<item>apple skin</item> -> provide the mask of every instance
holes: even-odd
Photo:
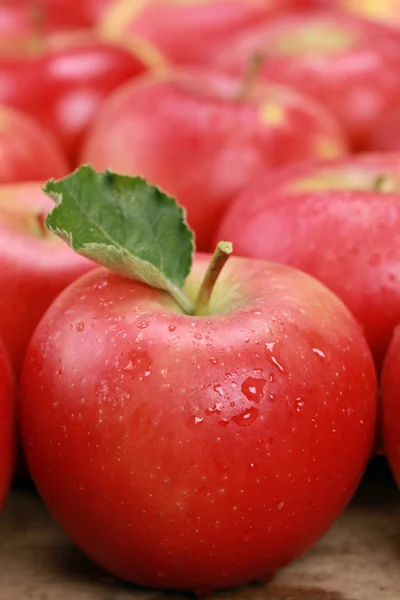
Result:
[[[216,53],[211,64],[228,72],[241,73],[246,69],[250,58],[257,52],[266,54],[266,61],[261,74],[268,81],[274,81],[291,86],[319,101],[335,115],[346,130],[354,150],[363,150],[370,134],[383,114],[394,102],[397,106],[400,95],[400,80],[398,76],[400,65],[400,38],[387,28],[368,22],[349,14],[330,11],[313,11],[309,13],[286,14],[257,25],[230,41],[230,45]]]
[[[347,152],[344,136],[337,123],[318,105],[291,90],[277,86],[254,85],[241,101],[243,80],[202,69],[193,68],[183,70],[167,71],[151,76],[144,76],[119,88],[104,104],[94,121],[81,155],[81,163],[89,163],[99,170],[110,169],[132,175],[140,174],[175,198],[185,207],[189,224],[196,233],[196,246],[199,251],[208,250],[210,240],[222,215],[234,196],[258,174],[293,161],[324,156],[340,156]]]
[[[396,327],[385,358],[381,379],[381,435],[383,446],[383,451],[390,465],[393,474],[399,487],[400,487],[400,452],[399,443],[400,421],[400,328]]]
[[[67,245],[51,234],[42,235],[38,221],[38,215],[44,215],[54,207],[54,203],[42,192],[40,183],[30,182],[29,183],[0,186],[0,289],[5,291],[0,296],[0,336],[3,340],[11,358],[14,369],[18,375],[29,340],[39,320],[54,298],[73,280],[93,267],[93,263],[74,253]]]
[[[400,322],[400,154],[372,155],[356,156],[343,160],[307,163],[278,171],[270,177],[261,178],[236,200],[225,217],[214,239],[231,239],[237,253],[244,256],[276,261],[291,265],[314,276],[337,294],[351,310],[363,327],[378,367],[382,364],[394,327]],[[392,193],[381,193],[373,188],[378,176],[387,174],[394,186]]]
[[[0,150],[1,154],[0,169],[0,184],[4,184],[16,182],[23,182],[31,180],[43,180],[53,177],[57,178],[65,176],[70,170],[67,160],[56,138],[38,122],[28,115],[4,105],[0,105]]]
[[[174,0],[139,1],[121,0],[113,3],[100,20],[98,24],[98,29],[101,35],[109,39],[124,40],[129,43],[139,37],[154,47],[173,64],[182,65],[206,64],[217,48],[228,44],[231,37],[242,32],[245,28],[279,12],[288,4],[287,0],[213,0],[204,2],[204,0],[192,0],[181,2]]]
[[[398,105],[394,105],[390,110],[386,111],[371,133],[367,146],[369,151],[374,152],[400,152],[400,115]]]
[[[3,83],[0,87],[0,102],[14,107],[31,115],[57,136],[71,162],[75,165],[80,148],[90,122],[106,97],[118,86],[148,69],[149,64],[153,64],[150,56],[129,51],[115,44],[99,40],[92,34],[72,34],[55,36],[45,40],[36,52],[22,54],[18,57],[0,56],[0,78]]]
[[[3,506],[10,487],[12,476],[14,471],[16,442],[15,419],[15,395],[16,387],[8,355],[3,344],[0,339],[0,510]]]
[[[116,576],[146,586],[204,591],[265,579],[305,550],[324,533],[350,500],[372,451],[376,430],[377,392],[375,371],[370,351],[359,326],[341,301],[315,280],[286,266],[232,257],[220,275],[212,297],[210,317],[184,316],[167,294],[100,268],[82,277],[61,294],[42,319],[29,345],[22,375],[20,414],[24,447],[33,478],[48,508],[64,530],[92,559]],[[189,297],[194,298],[210,257],[197,255],[186,289]]]

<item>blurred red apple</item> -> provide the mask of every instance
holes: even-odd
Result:
[[[68,162],[54,136],[32,117],[6,106],[0,105],[0,184],[33,180],[42,180],[52,177],[58,178],[67,174],[69,170]]]
[[[56,237],[48,232],[43,223],[43,217],[55,204],[42,192],[40,183],[26,183],[0,186],[0,290],[0,334],[11,357],[14,369],[18,374],[28,342],[38,322],[53,299],[70,283],[80,275],[92,268],[93,264],[75,253]]]
[[[267,16],[275,14],[285,6],[288,0],[213,0],[204,2],[204,0],[144,0],[133,2],[129,0],[120,0],[111,5],[110,11],[106,11],[99,25],[100,32],[111,39],[118,40],[124,39],[128,43],[139,36],[151,44],[174,64],[200,64],[206,62],[216,49],[225,46],[231,36],[241,31],[246,27],[259,21]]]
[[[55,36],[43,42],[41,47],[34,52],[16,57],[0,56],[0,102],[7,104],[29,113],[57,135],[71,160],[75,160],[88,126],[104,99],[117,87],[124,82],[147,70],[147,59],[151,62],[152,58],[126,50],[113,43],[107,43],[97,39],[93,35],[73,34],[66,36]]]
[[[95,119],[81,157],[82,163],[90,163],[99,170],[108,168],[131,175],[140,174],[175,197],[186,209],[190,226],[195,230],[197,249],[206,250],[221,217],[235,195],[246,187],[255,175],[293,161],[324,156],[337,156],[346,153],[344,137],[336,122],[319,105],[289,89],[278,86],[252,85],[248,89],[240,79],[197,69],[165,73],[152,77],[144,77],[122,87],[111,96]]]
[[[398,103],[400,96],[400,38],[386,28],[368,22],[348,14],[321,11],[286,15],[259,24],[234,39],[214,57],[213,65],[231,72],[240,73],[246,70],[250,57],[258,53],[266,58],[262,73],[267,80],[291,85],[321,102],[335,114],[346,130],[354,148],[363,149],[367,139],[381,117],[393,102]]]
[[[362,325],[378,366],[382,363],[394,328],[400,321],[400,154],[360,156],[336,161],[305,164],[283,170],[274,176],[262,178],[242,194],[230,209],[217,233],[216,239],[230,239],[238,254],[271,260],[294,266],[314,276],[336,293],[347,305]]]
[[[395,330],[386,356],[382,373],[381,384],[382,389],[381,404],[381,434],[383,445],[383,451],[387,458],[394,476],[399,487],[400,487],[400,446],[399,442],[400,434],[400,327],[398,326]]]

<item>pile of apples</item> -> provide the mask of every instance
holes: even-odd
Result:
[[[4,503],[13,478],[31,476],[47,507],[63,529],[94,561],[116,576],[141,585],[202,593],[252,582],[265,582],[319,539],[347,506],[373,454],[382,450],[400,484],[400,2],[333,0],[3,0],[0,4],[0,506]]]

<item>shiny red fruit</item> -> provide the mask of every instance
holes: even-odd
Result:
[[[0,56],[0,102],[13,106],[35,117],[58,137],[70,159],[75,161],[89,124],[104,100],[117,86],[147,70],[146,60],[114,44],[100,41],[87,34],[53,38],[43,43],[42,47],[34,52],[16,57]]]
[[[43,221],[45,214],[55,205],[41,190],[41,183],[27,183],[6,186],[0,186],[0,290],[0,334],[11,357],[14,369],[18,373],[23,360],[26,347],[38,322],[53,299],[70,283],[81,274],[92,268],[92,263],[75,254],[71,249],[45,229]]]
[[[329,287],[347,304],[363,327],[378,366],[382,363],[394,328],[400,321],[400,154],[388,155],[359,155],[348,159],[327,162],[309,163],[281,170],[271,177],[266,176],[257,181],[235,201],[217,233],[216,238],[232,240],[236,252],[244,256],[272,260],[291,265],[312,275]]]
[[[168,294],[100,269],[82,277],[60,295],[43,318],[29,345],[22,378],[21,421],[24,445],[31,473],[45,502],[61,526],[89,556],[113,574],[141,585],[204,591],[264,579],[304,551],[324,533],[348,503],[370,457],[375,436],[377,399],[375,373],[371,355],[358,325],[343,304],[317,281],[288,267],[233,257],[222,272],[213,293],[210,314],[204,317],[185,315]],[[186,288],[196,293],[210,257],[197,257]]]
[[[281,10],[288,4],[288,0],[213,0],[205,2],[201,0],[191,0],[187,2],[178,2],[174,0],[135,0],[117,0],[103,16],[98,25],[100,33],[113,40],[124,41],[128,44],[138,38],[143,39],[174,64],[205,64],[216,50],[227,45],[231,37],[241,32],[247,27],[275,14]]]
[[[214,66],[238,73],[246,69],[253,54],[260,54],[266,58],[261,75],[267,80],[290,85],[321,102],[337,117],[347,132],[353,147],[357,150],[365,148],[367,140],[381,117],[394,102],[397,106],[400,95],[400,37],[389,29],[363,20],[349,14],[322,11],[316,12],[284,15],[257,25],[240,35],[214,57]]]
[[[197,69],[173,71],[139,79],[120,88],[108,99],[95,119],[81,156],[81,162],[91,164],[98,170],[110,169],[132,175],[140,174],[175,197],[187,210],[188,222],[195,232],[197,249],[207,249],[221,216],[236,194],[247,187],[254,177],[271,169],[293,161],[326,156],[340,156],[347,151],[342,132],[336,122],[319,105],[289,89],[278,86],[250,85],[237,78]]]
[[[37,121],[24,113],[0,104],[0,184],[15,182],[22,182],[34,180],[43,180],[53,177],[57,178],[65,176],[70,170],[67,160],[56,138]]]

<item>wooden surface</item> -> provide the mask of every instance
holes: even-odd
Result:
[[[378,460],[372,465],[353,503],[320,543],[300,559],[279,573],[271,584],[264,586],[253,585],[231,591],[217,593],[211,598],[220,600],[400,600],[400,497],[382,460]],[[117,581],[98,569],[75,548],[54,524],[33,490],[20,489],[13,492],[0,519],[0,600],[163,600],[182,600],[185,595],[165,594],[152,590],[140,590]]]

